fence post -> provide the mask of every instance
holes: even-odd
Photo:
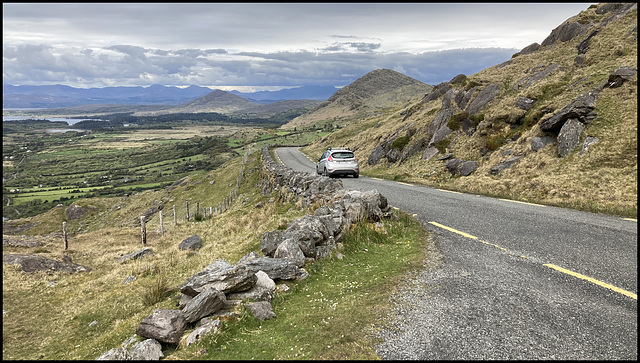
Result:
[[[163,220],[162,211],[161,209],[159,212],[160,226],[161,236],[165,236],[164,235]]]
[[[68,248],[68,242],[67,235],[66,222],[62,222],[63,235],[64,249],[65,250],[69,249]]]
[[[145,216],[143,215],[144,216],[140,216],[141,226],[142,240],[142,244],[145,245],[146,245],[146,229],[145,220]]]
[[[196,211],[195,215],[198,215],[199,213],[199,201],[197,201],[196,204]]]
[[[177,226],[177,220],[176,209],[176,205],[173,205],[173,209],[174,221],[174,226]]]
[[[189,219],[189,203],[187,200],[186,205],[186,218],[188,222]]]

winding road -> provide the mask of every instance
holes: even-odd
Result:
[[[350,177],[342,178],[344,188],[359,190],[376,189],[386,197],[391,205],[413,215],[431,232],[437,250],[425,261],[425,268],[395,296],[392,325],[379,332],[383,342],[375,350],[384,359],[614,359],[637,360],[637,220],[454,192],[361,176],[358,180]],[[295,170],[315,173],[314,163],[293,146],[275,150],[280,162]]]

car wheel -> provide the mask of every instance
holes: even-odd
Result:
[[[323,171],[322,175],[328,177],[327,170],[328,169],[324,168]]]
[[[354,177],[355,178],[359,178],[359,174],[355,174]]]

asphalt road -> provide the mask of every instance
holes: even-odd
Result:
[[[617,217],[453,192],[360,176],[342,178],[344,188],[360,190],[376,189],[388,199],[389,204],[413,215],[432,232],[436,249],[425,262],[424,269],[395,295],[391,325],[383,328],[379,334],[383,341],[375,350],[384,359],[614,359],[637,360],[637,221]],[[279,148],[276,152],[282,163],[295,170],[315,173],[314,164],[295,148]]]

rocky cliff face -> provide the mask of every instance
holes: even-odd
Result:
[[[360,123],[327,137],[305,150],[313,154],[333,144],[350,146],[361,157],[361,171],[443,187],[565,205],[575,203],[600,205],[596,210],[637,208],[637,192],[633,186],[637,181],[637,5],[629,3],[609,3],[592,6],[557,26],[543,42],[529,45],[505,62],[472,75],[459,75],[434,87],[432,91],[400,109],[362,119]],[[603,183],[602,176],[616,174]],[[577,185],[590,185],[588,191]],[[581,182],[572,181],[579,175]]]

